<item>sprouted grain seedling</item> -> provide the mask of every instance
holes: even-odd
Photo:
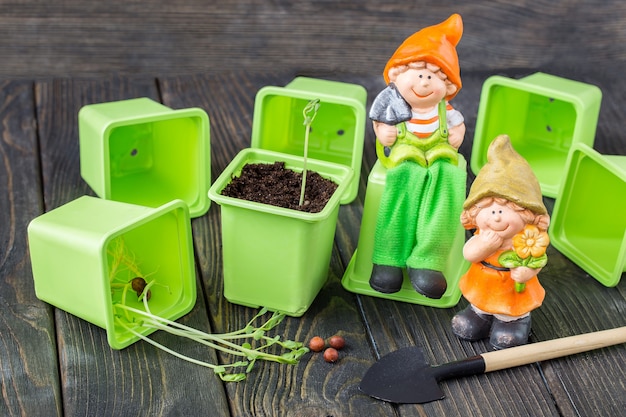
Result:
[[[305,128],[305,137],[304,148],[303,161],[302,182],[300,198],[299,202],[299,206],[303,206],[304,200],[306,183],[307,169],[308,146],[309,136],[310,132],[312,123],[315,117],[320,106],[320,99],[314,99],[309,102],[305,107],[303,111],[304,122]]]
[[[130,333],[168,353],[192,363],[210,368],[224,381],[231,382],[246,380],[246,374],[252,370],[257,360],[262,360],[288,364],[297,364],[300,358],[309,351],[302,343],[290,340],[281,340],[279,334],[272,337],[266,334],[285,319],[285,313],[275,312],[260,326],[256,327],[255,322],[269,312],[263,307],[242,329],[228,333],[216,334],[207,333],[161,317],[153,313],[150,308],[150,288],[158,284],[155,279],[146,281],[138,267],[134,255],[126,248],[122,239],[119,237],[111,252],[111,285],[113,291],[122,287],[122,294],[114,302],[114,307],[117,312],[115,320],[118,325]],[[238,360],[228,364],[217,365],[189,357],[173,350],[141,334],[141,330],[147,328],[165,331],[173,335],[183,337],[238,358]],[[129,289],[136,292],[138,300],[142,302],[143,310],[127,304],[127,294]],[[129,281],[125,282],[117,276],[124,271],[135,276]],[[274,352],[281,349],[285,351],[282,355]]]

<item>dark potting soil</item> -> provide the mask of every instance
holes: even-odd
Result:
[[[308,170],[307,175],[304,203],[299,207],[302,174],[285,167],[285,163],[279,161],[272,164],[258,163],[245,165],[239,177],[234,177],[231,181],[222,191],[221,195],[307,212],[314,213],[321,212],[337,188],[337,184],[330,180],[322,177],[316,172]]]

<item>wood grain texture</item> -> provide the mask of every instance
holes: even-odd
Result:
[[[0,77],[100,76],[112,74],[175,75],[206,72],[221,73],[242,69],[265,71],[281,68],[294,68],[343,73],[379,73],[394,49],[408,36],[420,28],[443,20],[456,11],[464,17],[465,33],[458,52],[466,70],[546,67],[560,69],[575,67],[593,69],[598,61],[620,69],[626,60],[625,38],[626,6],[622,1],[520,1],[506,0],[463,3],[448,1],[431,2],[413,1],[362,2],[321,0],[316,2],[245,0],[230,2],[204,2],[199,0],[155,1],[144,2],[115,0],[108,2],[69,0],[62,2],[29,1],[0,3],[0,54],[3,58]]]
[[[0,380],[3,399],[0,403],[0,414],[7,416],[31,415],[36,416],[57,416],[62,414],[61,391],[57,368],[56,337],[52,309],[38,300],[35,296],[25,230],[31,219],[42,213],[41,180],[40,173],[32,82],[0,82],[0,194],[4,195],[0,200],[0,367]]]

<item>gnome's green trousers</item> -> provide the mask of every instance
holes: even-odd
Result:
[[[427,269],[442,271],[447,261],[460,221],[460,215],[465,197],[466,183],[466,171],[444,160],[438,160],[428,167],[423,167],[411,161],[406,161],[387,171],[385,187],[381,199],[376,226],[373,259],[374,264],[399,267],[409,267],[415,269]]]

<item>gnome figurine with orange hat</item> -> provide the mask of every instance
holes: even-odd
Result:
[[[377,156],[387,171],[384,191],[380,203],[374,240],[373,269],[369,282],[372,288],[383,293],[394,293],[401,289],[405,269],[413,287],[418,293],[433,299],[441,298],[447,289],[446,278],[442,272],[454,241],[455,231],[466,191],[466,171],[458,168],[458,150],[464,138],[465,128],[463,116],[448,103],[462,87],[456,46],[462,36],[463,26],[461,17],[455,13],[442,23],[422,29],[409,37],[399,46],[386,65],[383,75],[388,85],[374,100],[369,116],[373,121],[373,128],[377,138],[376,145]]]
[[[473,341],[489,337],[491,345],[497,350],[527,343],[531,326],[530,312],[541,305],[546,292],[538,281],[537,275],[547,261],[546,251],[549,241],[546,231],[551,220],[543,203],[540,186],[528,163],[513,148],[508,136],[502,135],[494,139],[488,150],[488,161],[481,169],[471,187],[461,215],[461,222],[466,229],[475,231],[474,236],[467,241],[462,253],[471,264],[469,270],[461,279],[459,285],[464,298],[471,304],[452,318],[452,331],[461,338]]]

